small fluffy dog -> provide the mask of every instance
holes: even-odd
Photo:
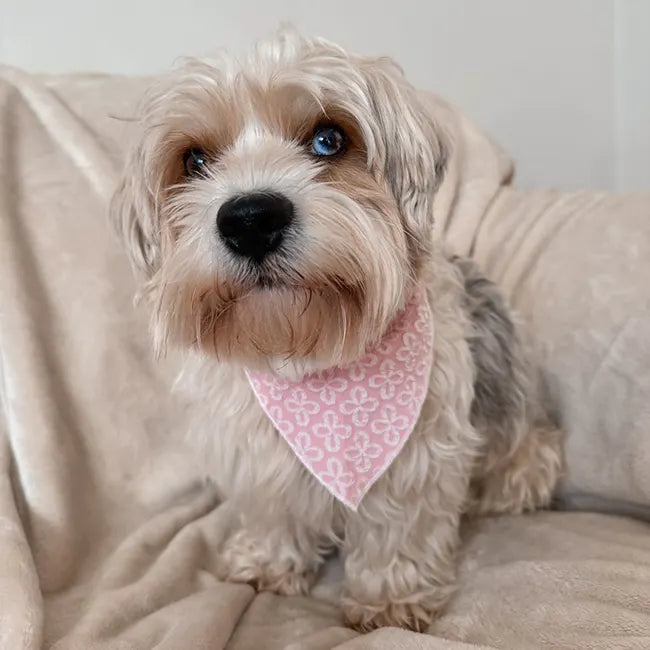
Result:
[[[342,605],[347,623],[364,630],[389,624],[423,630],[447,602],[454,585],[460,520],[463,513],[520,512],[548,505],[560,470],[560,435],[541,411],[535,382],[508,309],[494,286],[467,260],[447,257],[434,237],[432,205],[451,146],[416,92],[391,60],[354,57],[331,43],[285,31],[257,46],[248,59],[189,60],[153,88],[143,104],[143,129],[112,204],[112,214],[135,265],[147,279],[143,291],[152,304],[152,334],[159,353],[172,346],[189,350],[183,377],[194,399],[195,430],[210,474],[238,512],[238,526],[220,551],[220,578],[286,594],[306,593],[325,555],[338,545],[346,558]],[[397,454],[355,508],[346,506],[311,472],[281,435],[253,390],[250,372],[271,376],[291,387],[313,376],[326,382],[331,369],[346,369],[379,348],[419,287],[423,287],[436,333],[422,401],[411,406],[417,421]],[[368,414],[353,412],[354,426],[341,425],[339,440],[363,439],[354,459],[370,449],[375,430],[363,426]]]

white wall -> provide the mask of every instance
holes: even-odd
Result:
[[[614,35],[615,57],[616,141],[616,185],[618,189],[625,190],[640,188],[650,188],[650,0],[619,0],[615,6],[615,30]]]
[[[529,186],[587,187],[604,189],[650,187],[649,147],[650,85],[650,0],[324,0],[187,0],[0,0],[0,61],[40,71],[99,70],[124,73],[147,73],[165,69],[180,54],[207,54],[221,46],[240,50],[254,38],[265,35],[284,19],[366,54],[389,54],[397,58],[416,85],[436,91],[458,104],[509,150],[517,162],[519,184]]]

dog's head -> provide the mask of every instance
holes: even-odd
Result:
[[[354,57],[335,45],[286,31],[258,47],[243,64],[227,57],[217,61],[190,60],[154,87],[144,101],[142,138],[131,155],[112,206],[113,218],[125,239],[134,265],[148,277],[147,289],[154,302],[153,321],[156,344],[162,351],[169,343],[193,347],[253,366],[320,368],[352,361],[380,338],[405,299],[431,244],[432,233],[432,200],[444,167],[445,151],[439,131],[414,90],[391,60]]]

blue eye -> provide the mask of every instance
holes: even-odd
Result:
[[[188,177],[204,176],[206,173],[205,166],[207,162],[207,154],[202,150],[197,148],[193,148],[186,151],[183,158],[185,172]]]
[[[325,126],[316,128],[312,141],[312,152],[318,156],[331,156],[341,152],[345,146],[345,136],[342,130],[337,126]]]

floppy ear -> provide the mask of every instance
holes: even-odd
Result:
[[[391,59],[384,58],[362,63],[362,71],[367,83],[378,129],[376,138],[383,143],[383,147],[378,147],[377,154],[383,157],[383,169],[406,225],[415,235],[426,236],[433,223],[433,197],[442,180],[448,156],[448,139],[433,117],[416,90],[405,78],[401,69]]]
[[[132,265],[136,271],[150,278],[158,268],[160,249],[160,230],[155,197],[145,173],[146,167],[143,144],[141,142],[130,155],[110,204],[109,213],[112,224],[124,243]]]

